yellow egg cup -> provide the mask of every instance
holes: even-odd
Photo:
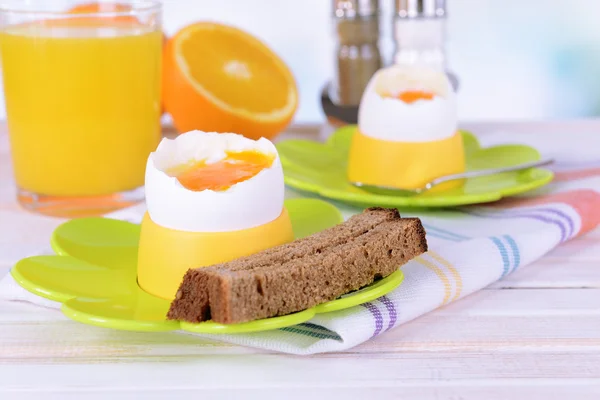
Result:
[[[463,137],[459,131],[450,138],[437,141],[425,142],[398,142],[386,141],[369,137],[356,130],[352,138],[349,152],[347,174],[350,181],[374,185],[413,189],[423,187],[427,183],[435,178],[446,175],[465,172],[466,166]],[[455,180],[435,187],[429,192],[439,192],[460,187],[464,184],[464,180]]]
[[[148,213],[144,215],[141,225],[137,270],[138,282],[143,290],[155,296],[168,300],[173,300],[184,275],[188,269],[213,265],[256,253],[266,249],[290,242],[295,238],[288,210],[284,207],[279,217],[269,223],[248,229],[226,232],[189,232],[170,229],[157,225],[150,217]]]

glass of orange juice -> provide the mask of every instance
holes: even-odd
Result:
[[[114,1],[14,0],[0,3],[0,50],[9,139],[19,203],[27,209],[50,215],[70,217],[102,213],[129,205],[143,199],[143,188],[146,160],[161,138],[160,119],[161,115],[160,88],[162,40],[160,3],[155,1]]]

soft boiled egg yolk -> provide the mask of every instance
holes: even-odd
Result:
[[[177,179],[181,185],[187,189],[194,191],[201,191],[206,190],[221,191],[229,189],[233,185],[247,180],[253,177],[266,168],[270,168],[275,159],[274,155],[266,154],[256,151],[244,151],[240,152],[227,152],[227,157],[214,163],[208,163],[205,161],[201,161],[184,171],[176,175]]]
[[[407,90],[409,91],[404,91],[395,95],[383,94],[382,97],[386,97],[395,98],[404,102],[408,104],[413,103],[420,100],[432,100],[435,95],[434,93],[417,90]]]

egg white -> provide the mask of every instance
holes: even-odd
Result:
[[[365,90],[359,107],[358,124],[361,133],[372,138],[388,141],[403,142],[424,142],[441,140],[451,137],[456,133],[458,126],[457,120],[456,97],[449,80],[445,74],[436,70],[420,67],[411,67],[393,66],[380,70],[372,77]],[[386,93],[400,93],[409,90],[418,90],[434,93],[434,98],[430,100],[419,100],[409,104],[395,98],[382,96]]]
[[[175,230],[197,232],[223,232],[247,229],[268,223],[279,217],[283,209],[284,197],[284,184],[282,167],[275,147],[269,140],[262,138],[256,141],[234,134],[194,131],[180,135],[174,139],[163,139],[156,151],[150,154],[147,162],[145,182],[145,188],[147,208],[150,218],[158,225]],[[226,157],[226,151],[255,150],[268,154],[276,155],[272,165],[248,180],[238,183],[223,191],[214,191],[210,190],[194,191],[187,189],[180,184],[176,177],[169,175],[169,169],[198,162],[214,163]]]

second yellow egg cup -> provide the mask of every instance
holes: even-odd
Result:
[[[360,182],[365,184],[399,188],[413,189],[420,188],[435,178],[446,175],[464,172],[466,168],[464,149],[462,136],[459,132],[448,138],[440,140],[427,142],[395,142],[372,138],[356,130],[352,138],[348,159],[348,179],[352,182]],[[430,192],[438,192],[459,187],[464,184],[464,180],[456,180],[434,187]]]

